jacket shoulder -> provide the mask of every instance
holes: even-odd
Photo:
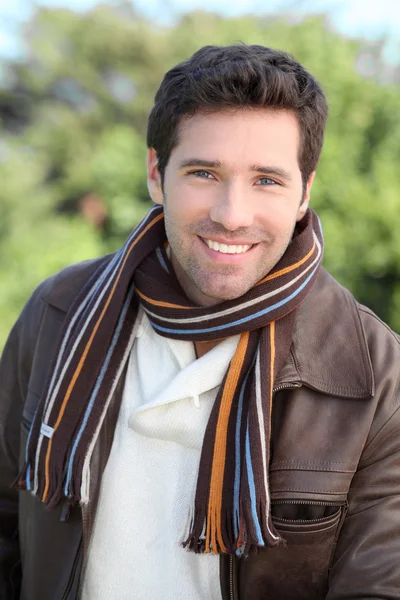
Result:
[[[358,303],[351,292],[334,279],[325,269],[322,268],[311,292],[300,307],[296,319],[292,349],[292,353],[299,380],[327,394],[355,398],[371,398],[388,375],[388,371],[382,359],[390,366],[390,377],[396,377],[400,370],[400,358],[399,337],[370,310]]]
[[[368,307],[357,302],[356,303],[362,323],[367,336],[372,335],[379,335],[387,338],[389,343],[390,341],[400,352],[400,335],[393,330]]]
[[[325,269],[321,269],[322,281],[329,294],[325,299],[325,310],[327,304],[330,304],[333,314],[335,314],[335,307],[341,307],[340,314],[343,319],[343,314],[345,309],[350,312],[353,312],[354,317],[360,322],[365,341],[369,349],[377,342],[386,340],[387,343],[392,344],[394,350],[400,351],[400,335],[392,330],[389,326],[368,307],[357,301],[352,292],[343,286],[331,275]],[[336,314],[336,318],[340,315]]]
[[[38,286],[33,294],[33,297],[40,298],[49,304],[66,312],[74,300],[77,295],[96,270],[109,260],[110,254],[99,258],[92,259],[73,264],[68,266],[47,278]]]
[[[109,255],[85,261],[71,265],[48,277],[37,286],[26,303],[10,335],[11,337],[17,335],[23,339],[35,339],[39,332],[45,311],[46,305],[50,304],[54,307],[64,312],[68,311],[69,307],[72,303],[82,287],[96,270],[109,258]]]
[[[12,377],[18,381],[18,386],[22,390],[21,397],[25,397],[28,383],[34,362],[39,360],[47,364],[51,353],[48,346],[44,352],[40,342],[53,343],[56,339],[65,314],[82,287],[96,270],[107,260],[107,256],[85,261],[71,265],[52,275],[40,283],[33,292],[25,305],[8,337],[1,359],[0,369],[2,381],[5,372],[9,372]],[[58,310],[47,310],[50,305]],[[37,352],[38,347],[42,348],[41,352]]]
[[[375,390],[378,395],[385,389],[386,391],[391,390],[391,408],[395,410],[400,407],[400,336],[395,332],[385,323],[369,308],[358,303],[357,305],[370,357],[375,383]]]

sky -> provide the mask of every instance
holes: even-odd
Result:
[[[400,0],[200,0],[135,0],[134,4],[142,13],[152,19],[166,23],[183,13],[196,9],[211,10],[227,17],[250,13],[264,15],[278,11],[300,16],[314,12],[328,12],[335,27],[342,33],[352,36],[361,36],[372,39],[385,35],[389,38],[389,59],[394,58],[396,62],[400,62]],[[22,46],[19,40],[19,26],[28,20],[35,6],[66,7],[78,11],[85,11],[97,4],[100,0],[19,0],[0,0],[0,57],[11,57],[22,53]],[[114,0],[109,0],[110,5]]]

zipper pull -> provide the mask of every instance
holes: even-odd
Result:
[[[288,383],[283,383],[273,388],[273,393],[286,389],[296,389],[302,387],[302,384],[299,382],[286,382]]]

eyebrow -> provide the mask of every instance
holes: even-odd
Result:
[[[255,164],[250,167],[250,171],[262,174],[269,175],[275,175],[279,177],[288,181],[292,181],[292,177],[290,173],[284,169],[274,166],[264,166]]]
[[[266,166],[255,164],[250,166],[249,171],[261,174],[268,175],[274,175],[288,181],[292,181],[292,177],[290,173],[284,169],[274,166]],[[178,166],[179,169],[182,169],[190,167],[216,168],[220,168],[224,165],[218,160],[212,161],[199,158],[190,158],[180,162]]]
[[[179,163],[179,169],[198,166],[210,168],[218,168],[222,167],[222,163],[219,161],[209,161],[204,159],[196,158],[190,158],[188,159],[183,161]]]

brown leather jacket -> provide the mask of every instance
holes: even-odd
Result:
[[[370,311],[356,303],[351,294],[336,283],[326,272],[322,271],[311,293],[298,311],[291,353],[275,384],[270,482],[275,525],[287,542],[286,547],[261,550],[245,559],[223,556],[220,562],[220,582],[223,600],[309,600],[400,599],[400,346],[398,337]],[[1,361],[0,372],[0,598],[8,600],[71,600],[77,598],[80,578],[94,517],[101,474],[109,453],[123,385],[121,381],[97,444],[92,467],[92,504],[85,510],[63,506],[50,511],[27,492],[18,493],[9,487],[20,469],[29,426],[42,391],[67,309],[83,284],[103,258],[70,267],[46,281],[34,292],[11,333]]]

